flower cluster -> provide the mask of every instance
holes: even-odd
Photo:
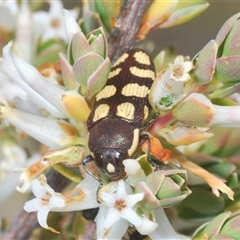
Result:
[[[235,233],[240,230],[236,223],[239,218],[238,203],[234,198],[239,199],[239,175],[238,168],[240,118],[239,103],[240,73],[238,69],[240,57],[239,37],[240,21],[240,13],[231,17],[222,27],[214,40],[210,41],[193,59],[180,55],[176,56],[166,50],[161,52],[153,59],[156,70],[156,77],[150,89],[148,99],[151,106],[153,119],[145,123],[145,128],[149,141],[141,142],[134,156],[123,161],[126,178],[113,181],[106,178],[92,162],[83,168],[82,161],[89,154],[86,123],[96,95],[106,84],[111,66],[108,38],[118,35],[116,28],[121,29],[121,11],[124,11],[123,0],[82,2],[82,18],[78,19],[79,9],[65,10],[61,1],[51,0],[47,3],[26,1],[0,1],[0,13],[5,11],[5,19],[0,15],[0,55],[0,158],[0,203],[6,202],[15,192],[19,177],[23,185],[16,190],[25,194],[31,186],[35,198],[27,201],[23,207],[26,212],[37,212],[37,218],[40,226],[69,238],[73,236],[77,239],[84,238],[89,226],[83,214],[88,211],[96,226],[95,235],[97,239],[121,239],[135,234],[146,235],[153,239],[189,239],[181,234],[186,228],[194,239],[238,238]],[[145,12],[135,36],[138,41],[145,39],[150,31],[183,23],[203,11],[209,5],[203,0],[197,3],[184,3],[175,0],[166,2],[154,0]],[[53,190],[51,180],[46,180],[51,167],[72,181],[62,192]],[[74,212],[83,211],[72,222],[73,215],[54,215],[62,218],[61,228],[51,220],[50,212]],[[194,226],[196,230],[193,234],[191,220],[196,220]],[[48,3],[49,11],[40,10]],[[22,172],[19,176],[12,168]]]

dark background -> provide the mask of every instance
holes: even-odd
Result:
[[[220,28],[227,19],[238,12],[240,12],[240,0],[233,1],[231,0],[219,1],[221,0],[209,0],[210,6],[201,14],[197,17],[187,23],[166,29],[160,29],[154,32],[149,35],[155,41],[156,47],[159,51],[166,46],[176,46],[178,54],[189,55],[192,57],[199,51],[201,50],[206,43],[212,39],[214,39]],[[68,1],[64,1],[66,8],[72,8],[80,4],[80,0],[78,1]]]

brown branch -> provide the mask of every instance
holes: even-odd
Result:
[[[117,27],[113,29],[110,35],[108,40],[109,46],[109,56],[112,61],[114,61],[123,53],[132,48],[133,45],[135,40],[135,37],[139,29],[139,26],[144,13],[151,1],[152,0],[125,0],[121,8],[121,12],[120,15],[116,21],[116,25]]]
[[[28,213],[23,210],[16,218],[9,227],[9,228],[4,231],[0,237],[1,240],[25,240],[29,238],[35,228],[39,226],[36,212],[34,212]],[[66,187],[69,182],[69,180],[64,177],[56,171],[53,168],[47,176],[48,182],[48,183],[55,191],[60,192]]]

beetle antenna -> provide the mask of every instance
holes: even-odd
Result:
[[[88,167],[87,166],[88,163],[93,162],[94,162],[94,160],[92,156],[90,155],[87,156],[87,157],[83,159],[82,164],[82,165],[84,169],[87,173],[88,174],[97,180],[100,184],[98,189],[97,192],[97,194],[102,187],[103,185],[103,183],[100,177],[90,171]]]

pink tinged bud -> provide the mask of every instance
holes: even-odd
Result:
[[[191,127],[179,126],[170,126],[172,127],[162,129],[158,134],[165,138],[168,142],[174,145],[187,145],[196,142],[204,140],[212,137],[213,135],[213,133],[208,132],[208,128]]]
[[[216,110],[210,100],[205,97],[204,95],[196,93],[192,93],[194,94],[191,94],[174,109],[173,110],[173,114],[176,119],[182,123],[191,126],[205,127],[210,126],[216,114]]]
[[[74,90],[70,91],[68,91],[63,94],[62,93],[60,104],[62,111],[68,116],[75,119],[80,120],[85,122],[87,119],[90,113],[90,110],[84,98]]]

